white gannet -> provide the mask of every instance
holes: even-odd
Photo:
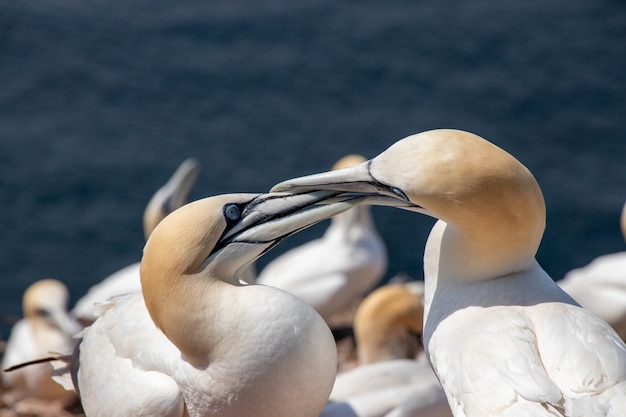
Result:
[[[353,325],[355,338],[357,343],[357,356],[360,365],[385,361],[402,358],[416,358],[421,349],[421,342],[420,338],[423,326],[423,293],[415,291],[413,286],[406,284],[384,285],[376,289],[363,300],[356,312]]]
[[[355,167],[289,180],[274,187],[274,191],[336,190],[359,196],[370,195],[371,203],[398,207],[439,218],[429,235],[424,254],[425,290],[425,320],[423,338],[426,353],[441,382],[455,416],[479,417],[490,416],[623,416],[626,409],[626,346],[610,326],[579,306],[573,299],[560,289],[534,259],[545,228],[545,205],[540,187],[528,169],[508,153],[474,134],[456,130],[434,130],[410,136],[398,142],[373,159]]]
[[[590,311],[611,325],[618,333],[622,339],[626,341],[626,251],[600,256],[587,265],[568,272],[557,284],[586,309]],[[626,203],[622,209],[621,222],[621,229],[625,240],[626,238]]]
[[[327,321],[336,313],[344,312],[376,286],[387,271],[387,254],[384,242],[375,227],[370,208],[363,205],[355,207],[332,218],[330,225],[322,237],[295,248],[272,260],[258,275],[256,282],[265,285],[269,285],[288,291],[311,305]],[[347,155],[339,160],[332,169],[340,169],[363,162],[365,158],[359,155]]]
[[[62,282],[52,279],[46,279],[37,281],[29,286],[23,296],[23,311],[24,317],[13,326],[7,343],[2,362],[2,370],[13,366],[44,357],[49,356],[51,352],[64,352],[73,349],[74,343],[72,336],[81,330],[80,325],[68,314],[67,307],[69,295],[67,288]],[[63,402],[68,402],[76,398],[75,393],[66,391],[51,379],[52,367],[50,363],[42,363],[28,366],[14,371],[2,373],[2,382],[8,390],[4,400],[10,403],[29,397],[47,400],[59,400]]]
[[[143,226],[144,234],[147,239],[158,223],[170,213],[176,209],[187,203],[192,188],[197,178],[200,168],[198,161],[192,158],[188,158],[180,165],[165,185],[158,189],[146,206],[143,217]],[[140,291],[139,262],[135,262],[110,275],[97,284],[91,287],[86,294],[77,301],[71,313],[86,325],[91,323],[97,318],[98,312],[96,305],[116,296]]]
[[[361,417],[381,417],[393,412],[405,411],[410,405],[412,416],[451,416],[451,412],[441,386],[424,355],[420,354],[418,335],[422,333],[423,315],[422,293],[414,291],[410,284],[393,284],[380,287],[367,296],[359,306],[354,319],[354,330],[358,351],[359,366],[348,371],[338,374],[329,401],[320,417],[356,416]],[[435,415],[433,411],[437,404],[438,411]]]
[[[235,194],[216,196],[188,203],[165,218],[155,229],[147,241],[141,263],[142,293],[123,296],[109,302],[108,308],[83,334],[71,365],[79,367],[73,376],[87,416],[123,416],[250,417],[317,417],[327,401],[336,373],[336,349],[331,332],[319,314],[300,299],[282,290],[262,285],[240,285],[238,273],[287,236],[349,208],[355,202],[328,201],[336,193],[316,192],[308,194]]]

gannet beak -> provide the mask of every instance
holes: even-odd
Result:
[[[292,179],[279,183],[272,188],[271,192],[289,192],[293,193],[308,192],[316,190],[334,191],[340,193],[339,196],[347,197],[351,195],[355,197],[360,197],[364,204],[390,206],[403,208],[416,207],[402,190],[378,181],[371,173],[370,169],[372,160],[360,164],[346,168]]]
[[[163,188],[163,192],[166,193],[163,203],[162,209],[165,213],[169,213],[186,203],[188,201],[191,190],[196,180],[200,170],[200,165],[196,159],[188,158],[179,166],[168,182]]]
[[[289,193],[272,193],[258,195],[242,207],[240,215],[223,233],[211,253],[214,254],[230,244],[235,243],[270,244],[270,248],[286,237],[312,225],[342,212],[363,200],[357,195],[338,195],[341,193],[330,191],[313,191],[313,192],[293,194]]]

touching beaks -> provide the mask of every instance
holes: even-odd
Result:
[[[337,197],[354,197],[361,198],[360,202],[370,205],[392,206],[402,208],[416,207],[402,190],[380,182],[372,175],[370,169],[372,160],[347,168],[295,178],[284,181],[274,186],[270,192],[289,192],[294,193],[318,191],[333,191],[339,193]]]

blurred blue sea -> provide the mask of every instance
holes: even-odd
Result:
[[[186,157],[195,156],[203,165],[192,199],[225,192],[263,192],[282,179],[329,169],[345,153],[360,153],[371,158],[403,136],[445,126],[472,131],[508,150],[530,168],[543,188],[548,210],[548,225],[537,259],[555,279],[602,254],[626,249],[619,228],[619,215],[626,196],[626,3],[620,1],[552,0],[471,1],[305,1],[95,0],[0,1],[0,194],[2,213],[0,244],[0,314],[20,316],[22,292],[31,282],[49,276],[67,282],[74,301],[103,277],[140,258],[143,244],[142,212],[151,195]],[[390,251],[389,278],[400,271],[421,279],[423,245],[434,219],[390,209],[376,208],[373,213]],[[267,255],[260,265],[287,249],[321,234],[326,222],[289,239]],[[0,337],[7,338],[9,326],[1,325]]]

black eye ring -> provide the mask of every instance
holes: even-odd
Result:
[[[235,221],[239,219],[241,215],[241,209],[235,204],[227,204],[224,208],[224,214],[226,218],[232,221]]]

